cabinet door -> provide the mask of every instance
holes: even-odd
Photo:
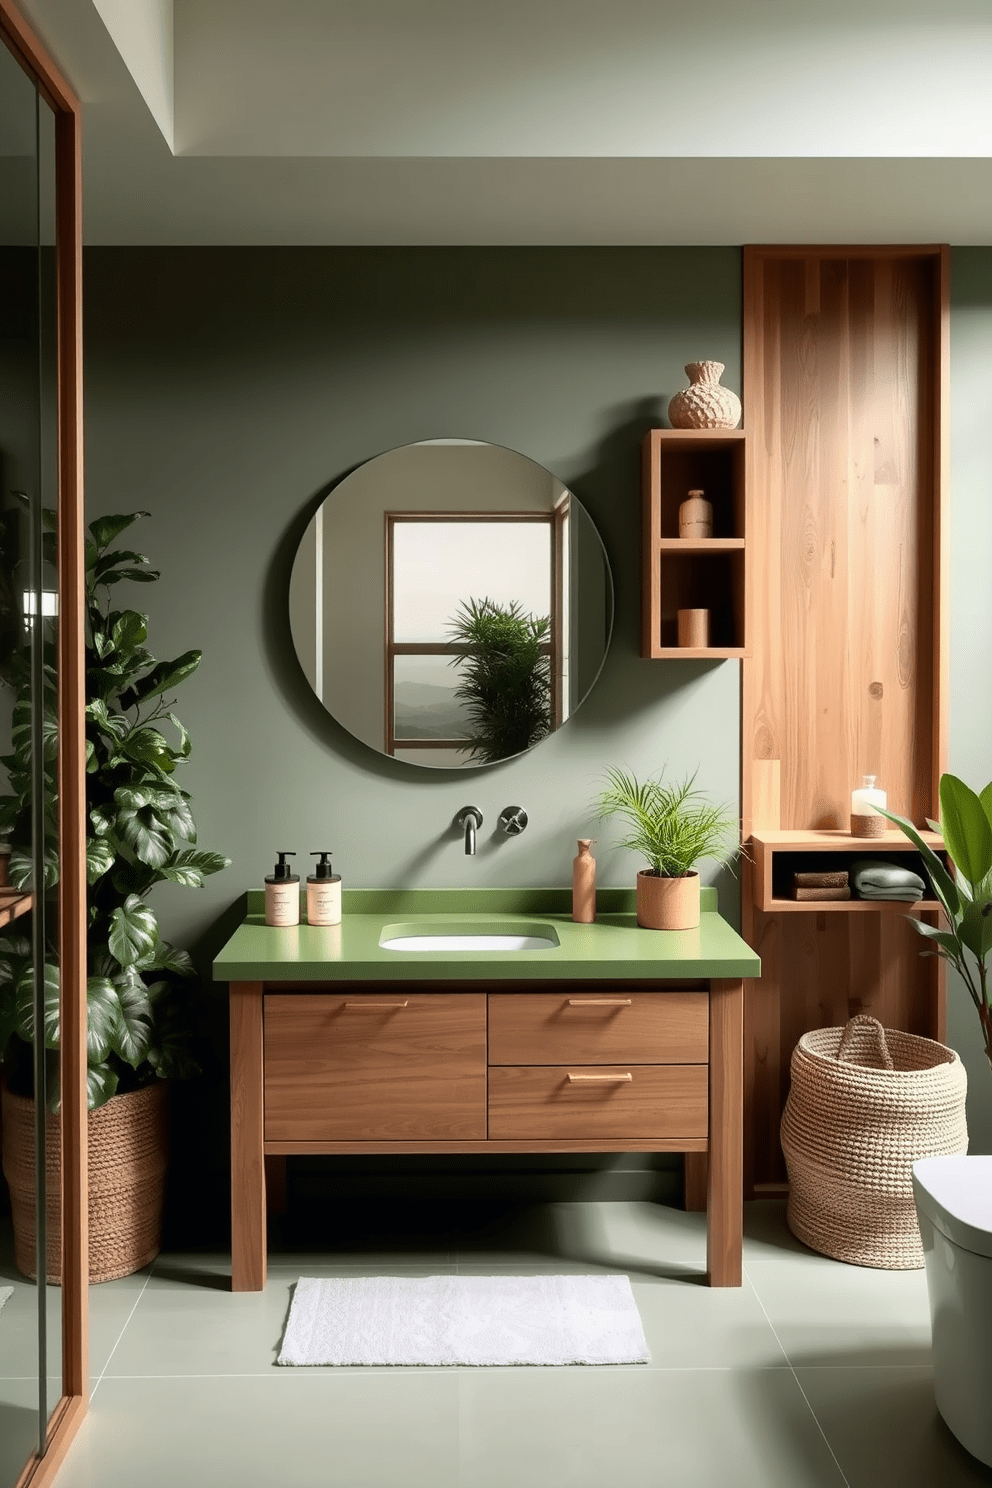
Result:
[[[705,1063],[708,1057],[708,994],[699,991],[633,992],[608,988],[567,988],[547,993],[489,994],[489,1063],[495,1065],[549,1065],[573,1062],[591,1064],[630,1061],[640,1064],[669,1063]]]
[[[334,1141],[357,1140],[480,1140],[486,1138],[486,1000],[484,994],[425,994],[396,990],[334,994],[267,994],[264,1000],[264,1087],[266,1140]]]

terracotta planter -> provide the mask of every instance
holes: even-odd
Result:
[[[655,874],[648,870],[642,870],[637,875],[637,924],[641,927],[660,930],[683,930],[698,927],[700,920],[700,875],[694,871],[683,877],[667,877]]]
[[[146,1088],[116,1096],[88,1115],[89,1277],[91,1284],[126,1276],[148,1264],[159,1253],[168,1145],[168,1095],[166,1081],[156,1080]],[[25,1276],[35,1278],[35,1232],[34,1101],[14,1094],[2,1087],[2,1167],[10,1190],[17,1269]],[[59,1116],[48,1113],[46,1136],[46,1194],[47,1282],[61,1284],[61,1177]]]

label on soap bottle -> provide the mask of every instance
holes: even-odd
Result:
[[[307,881],[307,920],[309,924],[327,926],[340,924],[342,917],[341,886],[341,878],[338,874],[330,879]]]

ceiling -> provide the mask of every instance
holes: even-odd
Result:
[[[985,0],[836,0],[828,8],[779,0],[366,0],[18,0],[84,100],[85,238],[90,244],[734,244],[763,241],[992,243],[992,6]]]

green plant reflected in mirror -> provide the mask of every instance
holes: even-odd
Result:
[[[592,521],[574,495],[547,470],[514,450],[470,440],[438,439],[399,447],[370,460],[342,480],[321,503],[299,544],[290,585],[290,620],[297,657],[316,696],[335,719],[364,743],[388,756],[431,768],[464,769],[521,755],[568,721],[595,683],[606,655],[612,627],[613,587],[605,549]]]

